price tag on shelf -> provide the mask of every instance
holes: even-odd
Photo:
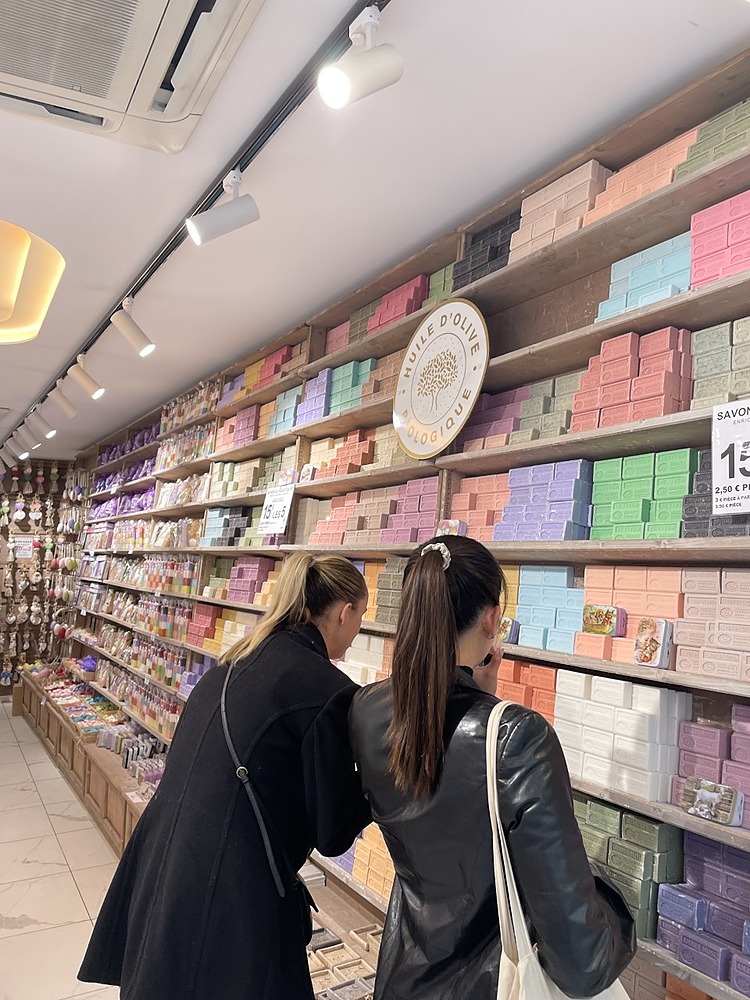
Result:
[[[31,537],[15,536],[15,558],[18,560],[27,560],[32,558],[33,552],[33,540]]]
[[[258,532],[263,536],[281,534],[285,532],[295,488],[294,484],[272,487],[267,490],[264,500]]]
[[[712,512],[714,516],[746,513],[750,511],[750,400],[717,405],[713,408],[712,431]]]

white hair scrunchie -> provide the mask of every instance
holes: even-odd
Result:
[[[424,556],[428,551],[435,551],[439,552],[442,558],[444,571],[447,571],[451,563],[451,554],[446,544],[441,542],[426,544],[421,551],[420,556]]]

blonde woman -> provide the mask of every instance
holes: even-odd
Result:
[[[313,847],[332,857],[345,851],[369,820],[369,810],[361,794],[348,745],[347,714],[356,686],[330,662],[343,656],[359,630],[367,604],[367,588],[359,571],[343,557],[296,554],[285,563],[270,607],[251,634],[232,649],[223,662],[201,680],[185,706],[158,791],[146,809],[124,853],[98,919],[78,978],[121,986],[121,1000],[306,1000],[313,998],[305,951],[309,930],[309,900],[295,875]]]

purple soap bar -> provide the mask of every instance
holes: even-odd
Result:
[[[731,740],[731,756],[732,760],[748,764],[750,764],[750,734],[739,732],[733,732]]]
[[[662,947],[675,954],[678,952],[680,934],[682,930],[681,925],[674,921],[658,916],[656,940]]]
[[[588,539],[589,535],[589,529],[582,525],[568,521],[559,523],[551,522],[541,525],[540,534],[540,540],[553,541],[561,541],[584,540]]]
[[[725,844],[724,849],[724,867],[725,869],[744,876],[750,878],[750,854],[737,848]]]
[[[732,708],[732,728],[737,732],[750,734],[750,705],[738,704],[734,704]]]
[[[701,755],[724,759],[729,756],[730,738],[731,734],[728,730],[712,726],[688,722],[681,722],[680,727],[679,747],[683,750],[692,751]]]
[[[684,876],[687,883],[692,887],[706,894],[720,897],[724,895],[724,869],[720,866],[701,858],[691,857],[684,860]]]
[[[730,978],[731,986],[739,992],[750,997],[750,961],[744,955],[734,954],[732,958]]]
[[[548,463],[531,467],[531,484],[551,483],[555,477],[555,463]]]
[[[554,522],[567,521],[582,525],[587,525],[587,505],[574,501],[567,502],[552,502],[548,504],[548,514],[549,520]]]
[[[684,835],[684,851],[686,856],[695,856],[706,860],[714,864],[719,865],[723,864],[723,848],[721,844],[713,840],[690,831],[686,831]]]
[[[547,499],[552,502],[577,501],[586,504],[590,504],[592,493],[592,484],[581,480],[565,480],[557,479],[548,485]]]
[[[745,955],[750,955],[750,919],[746,919],[743,930],[742,950]]]
[[[680,937],[677,955],[679,960],[694,969],[718,981],[727,981],[730,975],[731,963],[734,950],[725,942],[708,934],[686,929],[682,930]]]
[[[724,941],[741,948],[743,944],[744,929],[748,916],[747,910],[725,901],[709,899],[706,927],[707,932]]]
[[[701,930],[705,927],[708,905],[706,898],[687,885],[675,885],[663,884],[659,886],[658,901],[658,911],[659,915],[677,922],[694,930]]]
[[[741,875],[725,869],[723,881],[723,897],[727,900],[750,911],[750,878]]]
[[[723,783],[743,792],[746,796],[750,796],[750,765],[733,761],[726,761],[723,766],[722,773],[722,779]]]
[[[523,467],[510,470],[508,482],[511,489],[517,486],[530,486],[532,483],[532,467]]]
[[[519,486],[515,487],[510,490],[510,501],[512,505],[525,505],[533,502],[533,487],[529,486]]]
[[[580,459],[582,460],[572,460],[556,463],[555,468],[555,480],[574,480],[579,479],[591,482],[593,481],[593,464],[591,461]]]
[[[540,539],[540,524],[536,524],[519,524],[516,526],[515,539],[519,541],[535,541]]]
[[[510,523],[511,524],[522,523],[526,520],[525,515],[526,511],[526,507],[522,505],[511,504],[504,507],[502,513],[502,524]]]
[[[681,750],[679,758],[679,776],[684,777],[699,777],[717,783],[722,783],[722,760],[716,758],[694,753],[691,751]],[[726,784],[734,784],[730,781],[725,781]]]
[[[549,510],[550,506],[547,502],[540,504],[530,504],[526,505],[525,510],[524,522],[529,523],[541,523],[549,519]]]
[[[548,494],[552,484],[537,484],[528,488],[530,491],[530,503],[547,503],[549,499]]]
[[[513,524],[498,523],[493,526],[493,541],[515,541],[515,533],[517,525]]]

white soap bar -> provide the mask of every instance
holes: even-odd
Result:
[[[591,675],[573,671],[558,669],[556,679],[556,689],[558,693],[587,700],[590,696],[591,684]]]
[[[385,648],[385,641],[383,637],[377,636],[369,636],[369,647],[371,651],[383,655]]]
[[[602,759],[590,754],[585,753],[583,763],[583,775],[586,780],[607,788],[612,787],[613,776],[616,770],[615,766],[611,760]]]
[[[582,748],[585,754],[592,754],[597,757],[611,760],[613,756],[613,748],[614,738],[613,733],[595,729],[584,726],[582,738]]]
[[[584,756],[582,751],[575,749],[563,746],[563,751],[570,775],[579,778],[583,777]]]
[[[669,798],[672,776],[667,774],[662,774],[642,771],[628,767],[613,765],[614,787],[626,793],[647,801],[658,802],[668,802]]]
[[[555,719],[558,720],[571,722],[580,725],[582,722],[584,701],[580,699],[563,695],[557,693],[555,703]]]
[[[585,728],[589,728],[605,732],[612,735],[614,731],[615,721],[615,710],[614,706],[603,705],[598,703],[588,702],[584,702],[582,722]]]
[[[593,676],[591,687],[591,701],[599,703],[618,707],[631,708],[633,682],[607,677]]]
[[[368,637],[365,633],[360,633],[353,638],[350,649],[355,650],[366,650],[368,647]]]
[[[583,729],[582,725],[556,718],[554,725],[559,741],[563,747],[578,750],[582,750],[582,741]]]
[[[615,730],[616,734],[647,742],[653,742],[673,746],[677,746],[679,735],[679,719],[650,714],[634,710],[617,708],[615,712]]]
[[[677,747],[663,745],[636,740],[625,736],[615,735],[613,757],[616,763],[646,772],[653,772],[673,774],[677,771],[679,752]]]
[[[643,713],[666,716],[670,718],[682,719],[692,717],[692,695],[687,692],[680,692],[660,687],[638,684],[633,684],[632,709]]]

